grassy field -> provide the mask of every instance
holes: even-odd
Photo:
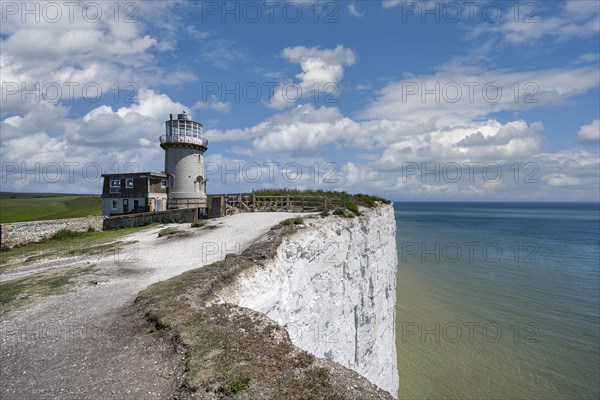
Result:
[[[0,192],[0,223],[19,222],[52,219],[57,219],[81,217],[95,215],[101,215],[101,197],[96,195],[61,194],[41,193],[20,193]]]

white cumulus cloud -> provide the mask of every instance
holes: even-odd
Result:
[[[344,75],[344,68],[355,63],[356,59],[354,51],[346,48],[342,44],[332,49],[324,49],[313,47],[298,46],[284,49],[282,53],[283,57],[293,63],[300,65],[302,72],[296,75],[297,82],[281,82],[277,88],[269,105],[274,108],[284,108],[290,106],[302,98],[315,95],[322,96],[339,94],[339,83]]]
[[[578,133],[578,137],[581,142],[588,143],[596,143],[600,142],[600,119],[595,119],[591,124],[583,126],[579,129]]]

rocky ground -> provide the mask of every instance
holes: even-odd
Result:
[[[91,271],[76,276],[76,284],[68,293],[39,298],[23,308],[8,311],[0,325],[0,398],[5,399],[95,399],[103,398],[134,399],[171,398],[180,384],[185,364],[184,355],[172,341],[172,336],[154,327],[132,305],[139,291],[152,284],[222,259],[229,253],[239,253],[281,221],[297,214],[279,213],[250,213],[236,215],[213,221],[201,228],[191,228],[188,224],[175,227],[186,232],[180,235],[158,237],[158,233],[164,226],[139,232],[123,239],[132,243],[119,252],[98,255],[93,261],[88,255],[79,260],[71,258],[63,264],[43,261],[23,268],[14,268],[4,271],[0,276],[0,280],[4,282],[40,273],[51,274],[54,270],[92,265]]]

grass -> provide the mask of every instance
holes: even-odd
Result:
[[[100,196],[94,195],[62,194],[40,193],[20,193],[0,192],[0,223],[21,222],[51,219],[59,219],[101,215],[102,213]]]
[[[198,220],[200,221],[196,221],[192,223],[191,222],[191,227],[194,228],[199,228],[205,226],[207,223],[207,221],[203,220]]]
[[[85,234],[89,232],[94,232],[92,231],[94,230],[90,231],[89,228],[87,232],[81,232],[75,231],[68,229],[60,229],[49,237],[47,240],[56,241],[67,240],[85,236]]]
[[[319,196],[327,198],[331,200],[338,200],[345,204],[351,201],[355,202],[358,205],[365,206],[370,208],[376,205],[376,202],[381,202],[386,204],[390,204],[390,201],[379,197],[365,194],[349,194],[344,191],[305,190],[287,189],[261,189],[254,191],[254,194],[268,196],[282,196],[286,195],[295,196]]]
[[[294,218],[289,218],[281,222],[282,225],[300,225],[304,224],[304,219],[301,217],[292,217]]]
[[[74,268],[62,273],[51,275],[44,273],[37,274],[33,276],[2,282],[0,282],[0,317],[4,317],[9,312],[26,304],[32,299],[39,296],[45,296],[56,295],[66,293],[73,284],[73,279],[79,276],[95,272],[95,265],[91,265],[86,267]]]
[[[250,386],[251,378],[245,374],[241,374],[241,375],[233,378],[228,381],[224,386],[224,393],[227,395],[232,395],[236,394],[245,390]]]
[[[356,215],[360,215],[357,204],[356,203],[352,201],[348,201],[346,204],[346,207],[348,210]]]
[[[146,227],[125,228],[118,230],[111,230],[87,232],[58,231],[50,238],[40,243],[33,243],[0,252],[0,271],[25,265],[45,259],[64,257],[69,257],[87,255],[96,255],[104,253],[115,252],[120,250],[133,242],[124,242],[118,240],[127,235],[156,226],[157,224]]]
[[[183,231],[179,229],[171,227],[168,228],[162,229],[162,230],[158,232],[158,237],[165,237],[169,238],[178,237],[186,237],[191,236],[191,232]]]

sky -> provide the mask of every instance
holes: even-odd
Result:
[[[1,190],[22,192],[101,193],[102,173],[164,171],[164,152],[158,145],[170,115],[185,111],[202,124],[209,143],[204,162],[208,193],[240,193],[261,188],[321,189],[373,194],[397,201],[600,201],[600,2],[595,0],[543,1],[278,1],[215,1],[36,2],[6,1],[1,2],[0,75],[2,90],[0,121]]]

